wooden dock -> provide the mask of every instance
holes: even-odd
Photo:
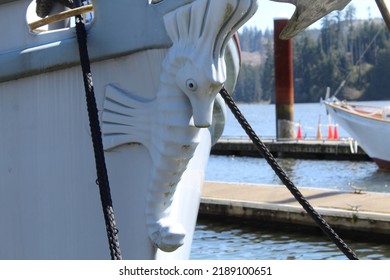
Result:
[[[312,159],[342,160],[359,161],[367,161],[371,160],[368,156],[359,146],[355,146],[353,142],[349,139],[339,140],[334,140],[298,139],[286,140],[264,139],[263,141],[274,157],[285,158]],[[261,157],[261,155],[253,144],[249,138],[222,138],[212,147],[211,154],[218,155],[229,155],[255,157]]]
[[[226,219],[237,219],[249,221],[255,224],[263,223],[279,223],[299,226],[316,227],[316,225],[287,189],[285,186],[269,185],[242,184],[222,182],[205,182],[199,211],[199,215],[217,217],[221,220]],[[323,189],[302,188],[301,191],[310,203],[334,229],[345,233],[352,237],[356,236],[369,238],[378,237],[390,237],[390,194],[384,193],[360,192],[344,192],[335,190]]]

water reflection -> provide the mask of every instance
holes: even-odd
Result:
[[[290,227],[276,227],[268,225],[256,226],[241,223],[223,222],[207,219],[200,219],[197,224],[192,247],[191,259],[198,260],[345,260],[346,258],[331,241],[330,241],[320,232],[316,230],[303,231],[299,231]],[[390,245],[386,244],[361,242],[345,240],[350,247],[356,252],[360,259],[379,260],[390,259]]]
[[[277,159],[279,163],[294,183],[300,187],[307,187],[326,188],[347,191],[352,191],[355,189],[378,192],[390,192],[390,172],[379,171],[375,163],[363,161],[363,162],[338,161],[316,160],[282,159]],[[271,184],[281,184],[281,182],[263,158],[234,157],[218,156],[212,155],[209,161],[206,173],[206,180],[213,181],[222,181],[246,183]]]
[[[354,183],[362,189],[367,191],[378,192],[390,192],[390,172],[386,171],[380,170],[376,168],[376,169],[366,173],[364,176],[362,176],[357,180]]]

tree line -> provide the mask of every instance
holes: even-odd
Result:
[[[294,80],[295,102],[317,102],[325,96],[326,88],[330,86],[332,94],[337,94],[338,99],[359,100],[385,100],[390,99],[390,33],[382,20],[355,20],[355,7],[349,6],[345,11],[338,12],[324,18],[321,23],[321,30],[310,29],[302,33],[293,39],[294,65]],[[236,88],[233,94],[235,99],[242,102],[274,102],[274,69],[273,46],[273,32],[267,30],[263,32],[254,28],[245,28],[239,34],[242,51],[250,53],[258,52],[262,60],[257,64],[243,64],[240,73]]]

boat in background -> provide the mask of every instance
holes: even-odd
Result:
[[[327,111],[331,116],[344,130],[348,132],[353,139],[357,141],[362,148],[373,161],[377,164],[380,169],[386,170],[390,170],[390,150],[389,146],[390,132],[390,106],[372,106],[352,103],[345,101],[340,101],[334,96],[323,101],[326,107]]]

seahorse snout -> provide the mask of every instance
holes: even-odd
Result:
[[[199,128],[206,128],[211,126],[212,122],[212,116],[215,98],[217,94],[213,94],[209,97],[205,96],[201,96],[200,98],[193,97],[192,99],[190,98],[193,114],[193,121],[195,126]]]
[[[220,77],[217,75],[208,75],[206,69],[202,69],[191,62],[189,62],[177,72],[176,79],[176,83],[179,88],[188,98],[192,108],[194,126],[201,128],[210,127],[212,120],[212,116],[214,101],[224,82],[224,76]]]

